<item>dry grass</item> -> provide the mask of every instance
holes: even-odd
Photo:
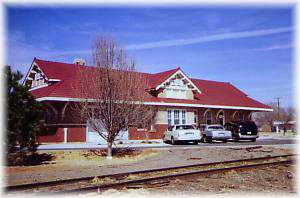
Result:
[[[127,149],[122,149],[114,150],[113,156],[113,160],[107,160],[106,157],[106,150],[100,149],[102,150],[87,150],[65,151],[50,151],[45,153],[50,154],[54,156],[54,158],[52,162],[53,163],[57,165],[66,165],[64,164],[72,165],[72,162],[76,162],[75,166],[82,165],[98,165],[117,164],[124,163],[133,162],[145,159],[149,157],[156,156],[157,152],[150,149],[143,150]]]

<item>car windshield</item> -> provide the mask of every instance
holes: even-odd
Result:
[[[177,128],[175,129],[181,129],[179,130],[188,129],[194,129],[196,128],[192,125],[179,125],[175,127]]]
[[[220,126],[209,126],[208,129],[211,130],[224,130],[224,127]]]

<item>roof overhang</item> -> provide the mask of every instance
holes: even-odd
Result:
[[[160,106],[167,106],[186,107],[204,108],[221,109],[229,109],[242,110],[261,111],[265,111],[272,112],[273,110],[274,109],[265,108],[249,107],[237,106],[233,106],[213,105],[197,104],[179,103],[175,103],[155,102],[144,102],[143,104],[147,105]],[[40,97],[42,98],[37,98],[36,100],[41,102],[44,101],[63,101],[68,102],[66,101],[75,102],[82,102],[80,101],[94,102],[97,100],[95,99],[90,99],[76,98],[56,97]]]

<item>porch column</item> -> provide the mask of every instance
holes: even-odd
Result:
[[[68,129],[69,128],[64,128],[64,143],[67,143]]]

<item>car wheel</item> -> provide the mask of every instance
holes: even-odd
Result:
[[[173,137],[171,137],[171,144],[174,145],[175,145],[175,141]]]
[[[165,142],[166,144],[165,136],[165,134],[162,139],[164,144]]]
[[[226,140],[222,140],[223,143],[227,143],[227,138]]]
[[[239,138],[234,135],[233,138],[234,143],[235,142],[239,142]]]
[[[251,142],[255,142],[256,140],[256,138],[252,139],[251,138]]]
[[[204,141],[207,143],[212,143],[212,138],[210,137],[205,136]]]
[[[198,141],[193,141],[193,144],[196,145],[198,144]]]

